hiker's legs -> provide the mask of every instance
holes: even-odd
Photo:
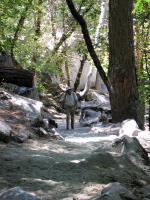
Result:
[[[74,119],[75,111],[71,111],[71,128],[74,129]]]
[[[70,111],[69,107],[66,106],[65,110],[66,108],[66,129],[69,130],[69,126],[70,118]]]

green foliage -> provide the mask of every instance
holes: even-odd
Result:
[[[149,68],[148,73],[144,70],[138,70],[137,73],[140,81],[139,82],[139,88],[138,86],[139,90],[139,93],[140,97],[142,100],[143,101],[146,103],[147,102],[149,102],[150,92],[150,70]]]
[[[41,5],[41,0],[1,0],[0,3],[1,12],[0,21],[0,45],[7,53],[11,53],[12,46],[15,46],[13,51],[16,61],[24,68],[33,71],[38,77],[39,90],[43,90],[50,80],[45,77],[55,74],[62,74],[61,66],[66,60],[71,68],[72,64],[71,63],[75,54],[81,56],[85,53],[87,53],[87,51],[81,32],[80,28],[76,27],[76,31],[74,35],[74,38],[70,44],[70,41],[62,44],[55,54],[51,56],[54,46],[59,42],[60,36],[58,37],[56,33],[62,34],[67,33],[75,22],[74,19],[68,10],[68,7],[65,1],[58,0],[52,1],[43,0]],[[89,30],[92,37],[94,37],[99,17],[100,12],[101,0],[83,0],[85,1],[78,0],[74,0],[75,3],[81,15],[83,15],[88,20],[89,24]],[[39,17],[38,10],[42,12],[41,18],[40,31],[40,36],[37,37],[36,32],[36,23]],[[20,30],[17,38],[14,37],[18,28],[18,23],[22,16],[25,16],[25,20]],[[96,50],[100,52],[100,47],[97,45]],[[26,7],[30,8],[25,12]],[[104,48],[103,50],[104,54],[105,54]],[[84,11],[88,10],[88,12]],[[104,37],[103,42],[104,44]]]
[[[150,43],[149,36],[149,32],[150,22],[149,17],[150,19],[149,12],[149,7],[148,2],[149,4],[150,0],[137,0],[136,3],[134,11],[134,19],[135,17],[134,23],[135,43],[135,50],[136,60],[137,72],[138,82],[139,94],[142,101],[146,102],[149,100],[150,92],[150,69],[147,67],[150,65],[149,56]]]
[[[150,0],[135,0],[135,4],[133,12],[140,11],[141,12],[142,11],[145,4],[146,3],[150,3]]]
[[[38,81],[38,87],[39,91],[44,91],[49,84],[51,75],[63,75],[61,68],[65,61],[67,61],[70,68],[74,55],[82,56],[85,54],[89,55],[79,26],[75,25],[74,19],[70,13],[66,4],[66,1],[58,0],[52,1],[42,0],[42,4],[40,0],[0,0],[0,48],[2,48],[10,54],[12,46],[14,45],[14,54],[15,58],[22,68],[31,70],[37,75]],[[142,61],[144,68],[144,73],[146,69],[146,61],[148,52],[147,39],[147,32],[149,25],[148,21],[145,17],[149,11],[148,10],[148,4],[150,0],[136,0],[134,12],[135,20],[135,26],[140,22],[139,26],[140,50],[142,53],[142,60],[137,60],[141,63]],[[100,13],[101,4],[102,0],[73,0],[81,15],[83,15],[88,24],[89,31],[94,44],[94,39]],[[106,20],[104,25],[99,32],[99,43],[95,45],[95,49],[101,60],[102,65],[107,69],[108,65],[108,25],[108,21]],[[74,29],[71,41],[69,38],[61,44],[57,51],[53,52],[54,47],[60,42],[61,35],[64,33],[68,33],[74,24]],[[20,30],[17,38],[14,37],[17,30],[19,21],[21,16],[25,16],[25,20]],[[37,37],[36,29],[37,21],[39,17],[41,21],[40,28],[40,33]],[[25,12],[26,6],[29,9]],[[147,78],[142,78],[144,82]],[[39,10],[42,14],[39,16]],[[142,30],[143,24],[144,20],[144,27]]]
[[[38,92],[41,93],[47,93],[47,92],[43,84],[39,83],[37,86]],[[38,80],[39,82],[41,81],[39,80]]]

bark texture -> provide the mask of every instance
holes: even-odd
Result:
[[[136,120],[139,126],[139,127],[143,129],[143,113],[141,108],[140,110],[140,104],[138,94],[136,74],[136,69],[134,61],[134,50],[133,35],[133,31],[132,12],[133,0],[110,0],[109,5],[109,66],[108,75],[110,82],[111,86],[110,93],[110,98],[112,110],[112,114],[113,122],[117,122],[132,118]]]
[[[87,59],[87,55],[85,54],[84,53],[82,60],[80,62],[79,71],[78,71],[76,79],[74,85],[74,91],[76,92],[78,87],[80,83],[80,80],[82,73],[84,65]]]

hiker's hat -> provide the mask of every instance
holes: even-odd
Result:
[[[68,85],[66,88],[66,91],[71,90],[71,89]]]

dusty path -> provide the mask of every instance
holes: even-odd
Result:
[[[133,177],[126,171],[114,169],[112,164],[108,163],[109,168],[102,166],[98,167],[94,166],[94,161],[89,165],[82,166],[77,164],[82,160],[90,155],[91,152],[101,147],[100,152],[103,152],[103,146],[107,147],[111,146],[112,140],[117,136],[110,133],[108,136],[106,128],[103,128],[103,133],[92,133],[90,127],[80,127],[77,116],[75,126],[75,130],[65,132],[65,119],[57,119],[57,120],[61,134],[65,139],[64,141],[40,139],[34,140],[29,140],[25,143],[20,145],[11,144],[5,145],[0,142],[0,167],[1,171],[0,190],[2,192],[15,186],[19,186],[25,191],[38,197],[42,200],[86,200],[100,193],[103,187],[110,182],[118,181],[123,182],[129,185],[131,184]]]

